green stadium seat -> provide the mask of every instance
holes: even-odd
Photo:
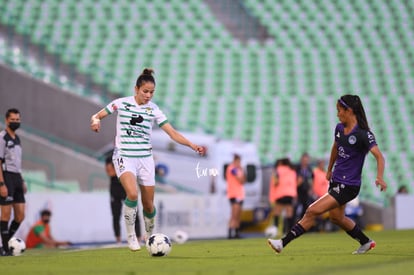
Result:
[[[71,65],[78,71],[91,77],[96,83],[107,87],[115,96],[131,95],[135,79],[144,66],[155,67],[157,82],[156,100],[177,117],[177,124],[183,128],[195,129],[198,119],[211,130],[224,137],[246,139],[257,143],[263,160],[272,161],[281,154],[297,157],[305,150],[320,156],[329,154],[332,138],[332,128],[337,122],[335,102],[339,94],[356,92],[362,96],[367,113],[382,149],[392,155],[393,176],[389,179],[395,185],[394,177],[405,181],[409,179],[399,167],[398,154],[413,150],[414,124],[410,118],[414,112],[413,77],[414,47],[413,49],[414,25],[411,13],[413,7],[410,1],[338,1],[334,2],[251,0],[241,1],[244,6],[267,30],[271,37],[264,41],[250,40],[246,43],[237,40],[221,23],[203,1],[158,0],[147,2],[124,0],[116,1],[106,0],[95,2],[91,0],[74,1],[66,0],[59,1],[47,0],[10,1],[0,0],[1,24],[12,25],[18,33],[27,35],[32,42],[59,56],[63,62]],[[0,47],[0,56],[4,60],[39,77],[55,79],[54,83],[59,83],[59,77],[42,71],[41,66],[18,55],[4,56],[8,49]],[[374,190],[365,190],[365,195],[376,200],[383,198]],[[405,157],[413,170],[412,154]],[[369,180],[373,175],[369,173],[363,177]]]

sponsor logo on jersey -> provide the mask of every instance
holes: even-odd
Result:
[[[367,136],[369,140],[369,143],[371,143],[375,142],[375,140],[374,136],[371,132],[367,132]]]
[[[13,197],[11,196],[7,196],[5,199],[6,202],[12,202],[13,201]]]
[[[124,108],[129,111],[131,106],[132,108],[134,105],[127,103],[122,103],[124,104]]]
[[[343,158],[348,158],[351,157],[347,154],[345,152],[344,148],[341,146],[339,146],[338,149],[338,155]]]

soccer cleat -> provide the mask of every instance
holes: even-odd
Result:
[[[153,218],[149,218],[144,216],[144,221],[146,234],[145,239],[146,241],[153,233],[154,226],[155,224],[155,220],[153,216]]]
[[[6,251],[2,246],[0,249],[0,256],[13,256],[11,252],[10,251]]]
[[[281,253],[283,248],[283,245],[282,240],[278,239],[277,240],[269,239],[267,241],[269,246],[277,253]]]
[[[135,252],[136,251],[140,250],[141,248],[137,238],[136,235],[129,235],[127,239],[128,245],[131,251]]]
[[[374,248],[376,245],[375,241],[371,240],[369,240],[366,244],[362,245],[358,248],[359,249],[355,251],[351,254],[363,254]]]

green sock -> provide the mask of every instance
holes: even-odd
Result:
[[[133,208],[136,208],[138,204],[138,203],[137,199],[136,201],[132,201],[127,198],[126,198],[124,202],[126,206]]]
[[[154,209],[152,213],[148,213],[143,210],[143,215],[146,217],[151,219],[151,218],[155,217],[156,213],[156,209],[154,206]]]

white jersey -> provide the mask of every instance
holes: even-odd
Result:
[[[147,157],[152,155],[151,135],[152,131],[152,126],[154,122],[161,126],[168,122],[167,118],[155,103],[149,102],[143,105],[138,105],[133,95],[128,97],[119,98],[114,100],[106,106],[105,110],[110,114],[117,112],[115,148],[120,156],[135,158]]]

